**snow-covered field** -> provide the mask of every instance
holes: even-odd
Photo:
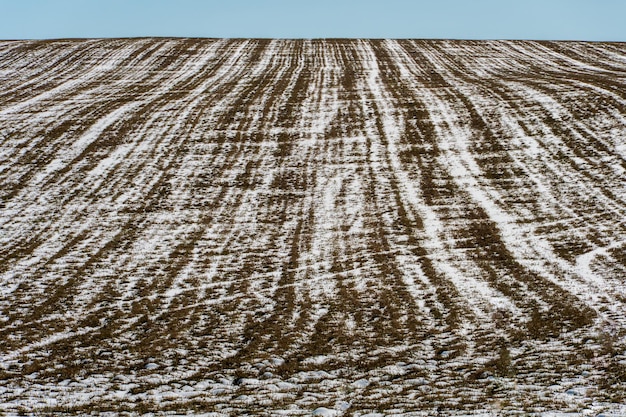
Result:
[[[425,416],[430,415],[626,415],[626,348],[626,44],[555,42],[138,39],[31,42],[0,42],[0,413],[194,412],[209,415]]]

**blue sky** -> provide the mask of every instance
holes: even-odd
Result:
[[[0,39],[43,39],[67,37],[134,37],[138,36],[314,38],[321,37],[500,39],[539,39],[617,41],[626,41],[626,0],[336,0],[0,0]]]

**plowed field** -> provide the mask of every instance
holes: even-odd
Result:
[[[0,42],[0,410],[8,413],[193,412],[214,415],[460,415],[570,412],[579,415],[626,415],[626,331],[626,43],[480,41],[113,39]]]

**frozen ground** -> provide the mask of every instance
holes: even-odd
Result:
[[[0,43],[0,413],[195,413],[212,416],[244,415],[395,416],[463,415],[626,416],[626,323],[626,45],[605,43],[472,41],[252,40],[140,39]]]

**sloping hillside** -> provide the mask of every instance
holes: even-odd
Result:
[[[611,415],[626,411],[626,352],[626,44],[554,42],[138,39],[30,42],[0,42],[0,412],[178,411],[215,412],[227,415],[339,415],[434,415],[555,411]]]

